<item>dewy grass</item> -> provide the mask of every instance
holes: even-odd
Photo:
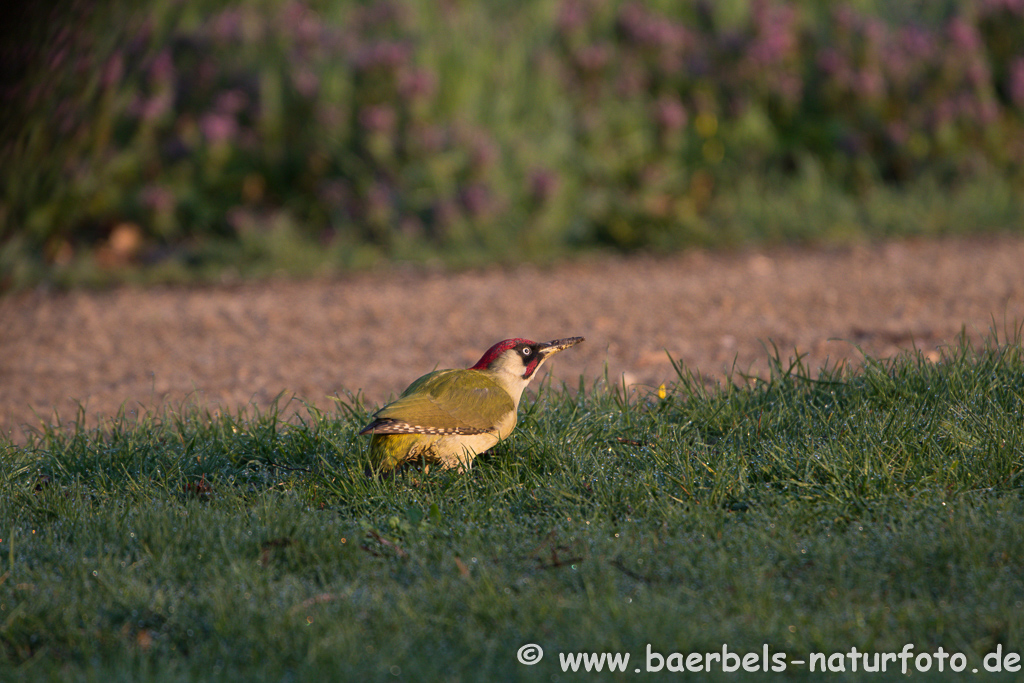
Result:
[[[950,349],[937,364],[911,353],[892,360],[867,359],[856,372],[829,368],[814,376],[802,363],[776,363],[772,377],[708,388],[681,366],[675,387],[638,399],[605,382],[573,393],[544,386],[523,406],[520,427],[467,474],[411,469],[385,480],[364,475],[365,441],[355,435],[370,409],[350,395],[330,414],[309,408],[303,418],[284,422],[277,410],[216,416],[195,406],[131,421],[124,416],[101,430],[47,428],[23,446],[0,445],[0,679],[51,680],[544,680],[576,675],[562,667],[574,653],[629,653],[625,672],[590,674],[595,680],[624,679],[658,666],[665,677],[692,653],[782,654],[789,676],[826,666],[856,680],[847,652],[898,653],[912,645],[911,667],[931,663],[929,677],[938,675],[938,648],[984,673],[998,647],[1006,679],[1015,676],[1008,654],[1024,651],[1024,355],[1019,334],[1012,340]],[[516,653],[530,643],[547,653],[534,665],[521,664]],[[872,681],[903,676],[896,658]],[[724,678],[721,659],[702,676]],[[781,674],[760,669],[742,675],[775,679]]]

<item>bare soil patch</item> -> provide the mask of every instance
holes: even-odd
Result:
[[[508,336],[545,340],[582,334],[588,341],[555,359],[548,370],[554,381],[576,386],[581,375],[588,387],[605,375],[642,388],[673,381],[675,374],[666,353],[712,381],[725,379],[732,369],[765,376],[769,349],[773,343],[786,359],[802,353],[812,369],[843,360],[859,362],[858,348],[880,358],[914,346],[937,359],[939,347],[956,343],[962,329],[975,341],[995,327],[1001,335],[1024,321],[1024,238],[1008,237],[906,241],[828,250],[796,248],[730,253],[691,252],[669,257],[601,257],[545,268],[531,266],[451,274],[401,270],[311,281],[277,281],[204,288],[121,289],[64,293],[34,292],[0,298],[0,430],[20,442],[24,427],[73,417],[82,404],[92,425],[120,410],[156,410],[190,401],[216,409],[234,410],[251,402],[263,408],[280,393],[332,410],[330,396],[359,391],[372,403],[382,402],[427,370],[471,365],[489,345]]]

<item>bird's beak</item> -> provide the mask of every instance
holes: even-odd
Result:
[[[544,359],[584,341],[584,337],[572,337],[568,338],[555,340],[541,344],[538,348],[538,351]]]

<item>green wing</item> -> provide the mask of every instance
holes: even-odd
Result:
[[[362,433],[409,433],[409,427],[419,427],[423,431],[438,433],[478,434],[492,430],[502,418],[515,409],[514,403],[507,392],[484,374],[475,370],[442,370],[425,375],[413,382],[397,400],[385,406],[374,415],[375,419]]]

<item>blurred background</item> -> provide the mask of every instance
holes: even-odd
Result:
[[[665,251],[688,247],[797,242],[834,243],[881,237],[1015,230],[1024,227],[1024,0],[832,2],[763,0],[488,0],[124,1],[62,0],[12,9],[3,35],[0,134],[0,290],[127,281],[218,280],[280,272],[299,275],[362,269],[393,261],[465,265],[547,260],[594,249]]]

